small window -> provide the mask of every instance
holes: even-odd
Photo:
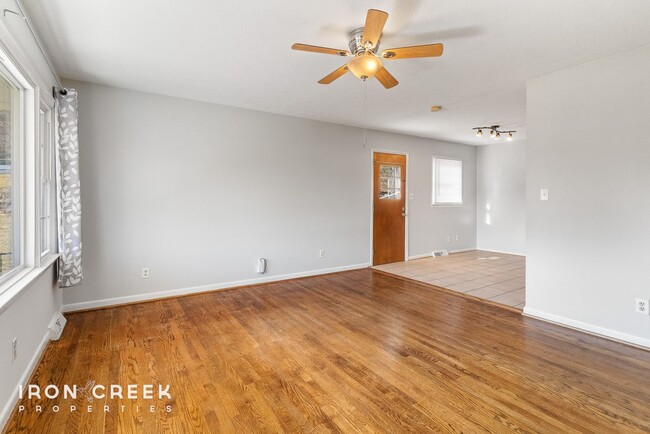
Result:
[[[46,106],[42,106],[40,110],[39,125],[40,170],[40,193],[39,212],[40,252],[42,257],[48,254],[51,249],[51,241],[50,232],[51,220],[50,213],[51,215],[52,159],[52,121],[51,110]]]
[[[432,198],[432,205],[462,205],[462,161],[455,159],[446,159],[433,157]]]
[[[397,200],[401,198],[401,166],[385,165],[380,165],[379,194],[379,199]]]

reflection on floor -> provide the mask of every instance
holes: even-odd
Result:
[[[375,269],[448,289],[517,308],[523,308],[525,299],[525,257],[484,251],[476,250],[443,257],[430,257],[403,262],[381,265],[373,267]]]

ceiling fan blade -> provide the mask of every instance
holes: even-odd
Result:
[[[434,57],[442,56],[444,47],[443,44],[437,43],[439,44],[432,44],[386,49],[381,53],[381,57],[389,60],[411,58]]]
[[[323,84],[329,84],[343,75],[347,72],[348,72],[348,68],[347,64],[345,64],[320,80],[319,81],[318,83]]]
[[[346,50],[323,47],[304,44],[296,43],[291,46],[292,50],[297,50],[311,52],[326,54],[336,55],[343,56],[351,56],[350,52]]]
[[[387,90],[395,86],[400,83],[383,67],[376,73],[375,77]]]
[[[388,18],[388,14],[386,12],[374,9],[368,10],[362,38],[362,44],[364,48],[368,42],[371,44],[371,48],[374,48],[377,44],[381,36],[385,24]]]

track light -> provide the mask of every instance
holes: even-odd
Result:
[[[507,134],[506,139],[508,141],[513,141],[513,133],[517,132],[514,130],[500,130],[498,125],[491,125],[493,126],[474,127],[473,130],[476,130],[475,137],[482,137],[484,129],[490,131],[490,137],[495,140],[500,140],[502,134]]]

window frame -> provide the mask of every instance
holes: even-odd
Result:
[[[432,168],[432,178],[431,207],[462,207],[464,203],[463,177],[464,175],[463,162],[462,158],[455,157],[433,156],[431,168]],[[460,167],[461,171],[460,178],[460,202],[444,202],[436,201],[436,195],[438,188],[438,180],[439,182],[437,167],[437,160],[443,160],[456,161],[460,162]]]
[[[55,136],[54,125],[54,108],[41,98],[40,102],[38,124],[38,142],[37,146],[38,152],[38,182],[37,191],[38,195],[37,210],[37,236],[39,257],[41,260],[53,252],[54,245],[52,236],[53,230],[53,222],[52,215],[56,211],[53,207],[54,184],[53,180],[54,168],[54,140]],[[45,238],[41,232],[44,226],[46,230]],[[45,190],[45,207],[43,207],[43,194]],[[41,123],[41,113],[45,121],[43,126]],[[42,219],[46,219],[45,225],[42,227]],[[45,189],[43,189],[43,183],[47,184]],[[45,208],[46,216],[42,215]],[[45,240],[45,246],[41,243]]]
[[[39,150],[39,118],[41,97],[51,102],[47,104],[54,114],[54,98],[48,100],[49,89],[44,92],[15,58],[4,43],[0,40],[0,67],[7,79],[20,90],[20,110],[18,150],[15,154],[19,161],[16,165],[16,169],[20,174],[16,176],[20,194],[19,219],[20,265],[0,278],[0,313],[7,309],[21,294],[27,288],[53,264],[58,257],[56,241],[50,241],[50,253],[41,257],[39,242],[39,193],[40,189]],[[50,198],[51,208],[50,228],[52,239],[56,234],[56,190],[54,172],[52,174],[53,185]],[[56,140],[56,135],[52,139],[52,158],[56,159],[54,144]],[[56,134],[56,116],[52,116],[53,126]]]
[[[18,98],[12,102],[12,115],[16,114],[20,117],[16,123],[17,131],[12,131],[12,148],[11,152],[12,188],[13,237],[13,259],[19,263],[5,274],[0,276],[0,293],[3,292],[3,284],[11,280],[25,268],[25,174],[24,162],[26,127],[25,119],[26,111],[26,97],[24,83],[20,81],[25,78],[17,75],[6,65],[7,61],[0,61],[0,72],[5,80],[18,90]],[[12,130],[14,126],[12,121]],[[17,249],[18,253],[14,254]]]

